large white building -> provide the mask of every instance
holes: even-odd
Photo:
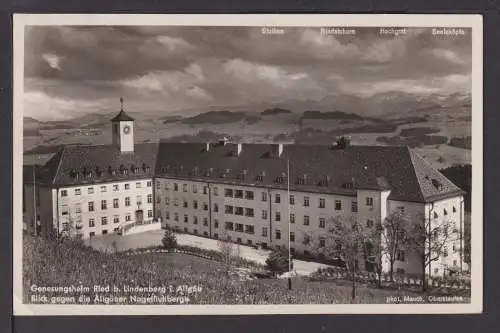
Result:
[[[313,252],[310,242],[305,241],[311,234],[319,237],[317,244],[322,245],[321,235],[325,230],[327,221],[334,216],[354,218],[368,228],[374,227],[394,211],[404,212],[415,224],[426,220],[436,225],[445,219],[454,224],[459,234],[451,243],[447,254],[427,267],[429,275],[441,275],[451,269],[458,271],[465,269],[462,257],[464,221],[463,192],[415,153],[406,147],[356,146],[316,146],[272,144],[235,144],[226,139],[213,143],[179,143],[167,142],[134,144],[133,120],[122,110],[112,121],[112,145],[73,145],[62,147],[46,164],[35,169],[26,168],[23,192],[26,225],[42,235],[55,230],[74,230],[84,238],[114,232],[127,233],[135,229],[146,230],[168,225],[180,231],[213,238],[220,238],[244,244],[268,247],[278,245],[290,246],[295,253]],[[395,264],[395,270],[408,273],[420,273],[423,267],[415,253],[406,253],[402,250]],[[389,264],[384,260],[384,270]]]

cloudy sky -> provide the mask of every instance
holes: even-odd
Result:
[[[358,29],[355,36],[322,36],[318,28],[287,28],[284,35],[266,35],[257,27],[65,27],[27,27],[25,39],[25,82],[24,115],[42,120],[71,118],[90,112],[111,112],[119,109],[119,97],[124,95],[127,109],[148,112],[156,111],[165,113],[194,108],[205,109],[235,105],[251,105],[299,100],[321,101],[336,95],[355,95],[366,99],[377,94],[400,92],[420,95],[439,94],[444,95],[471,90],[471,41],[469,35],[449,38],[432,36],[430,29],[410,29],[404,37],[377,37],[377,29],[366,28]]]

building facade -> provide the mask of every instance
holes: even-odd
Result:
[[[44,165],[25,173],[23,193],[25,222],[30,230],[41,234],[71,230],[84,238],[115,232],[126,234],[140,226],[151,225],[155,228],[170,226],[179,231],[254,246],[269,247],[279,245],[290,247],[292,252],[312,255],[325,246],[324,235],[332,218],[354,219],[366,229],[376,228],[393,212],[403,212],[413,223],[427,222],[430,227],[446,220],[451,223],[459,236],[446,244],[445,255],[427,267],[429,275],[441,275],[450,270],[465,270],[462,256],[464,221],[463,192],[407,147],[335,146],[309,146],[274,144],[235,144],[226,139],[213,143],[177,143],[167,142],[134,144],[133,119],[122,110],[112,121],[112,144],[99,146],[77,145],[63,147]],[[423,268],[417,253],[402,248],[393,267],[399,272],[418,274]],[[387,258],[382,260],[383,269],[388,270]],[[376,257],[379,253],[368,253],[368,257]]]

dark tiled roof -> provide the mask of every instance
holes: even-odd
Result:
[[[118,115],[111,119],[112,122],[121,121],[134,121],[134,119],[127,114],[122,110],[118,113]]]
[[[113,181],[133,179],[149,178],[153,177],[155,170],[155,165],[158,148],[158,144],[154,143],[135,144],[134,153],[122,153],[117,147],[112,145],[80,146],[67,146],[63,148],[45,165],[42,178],[44,183],[51,184],[56,186],[106,182]]]
[[[350,146],[344,149],[337,149],[324,145],[284,145],[282,156],[278,158],[270,144],[244,144],[238,157],[238,145],[233,143],[219,144],[211,144],[208,152],[205,143],[186,143],[160,142],[135,144],[135,153],[121,153],[117,147],[109,145],[95,146],[67,146],[59,150],[37,173],[37,179],[51,186],[105,182],[159,176],[233,184],[242,184],[287,189],[287,159],[290,167],[290,188],[299,191],[355,195],[357,189],[392,190],[388,199],[395,200],[417,202],[427,202],[463,193],[460,189],[415,153],[404,147],[362,146]]]
[[[243,144],[240,155],[236,156],[237,144],[212,144],[210,150],[206,152],[206,143],[180,143],[160,142],[156,171],[157,175],[176,177],[184,179],[197,179],[216,182],[240,183],[286,189],[287,159],[290,164],[290,188],[296,190],[354,195],[356,189],[391,190],[390,199],[403,201],[424,202],[436,194],[445,195],[451,192],[455,193],[460,190],[429,165],[421,163],[422,159],[405,147],[359,146],[351,146],[344,149],[335,149],[329,146],[314,145],[285,145],[282,156],[278,158],[272,156],[270,144]],[[437,179],[445,185],[441,189],[422,186],[426,175]]]

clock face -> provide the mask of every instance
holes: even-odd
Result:
[[[124,134],[129,134],[130,132],[130,126],[126,125],[127,126],[124,126],[123,130]]]

